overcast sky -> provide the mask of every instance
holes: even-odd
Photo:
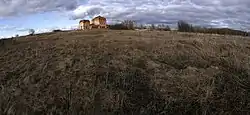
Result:
[[[176,25],[177,20],[184,20],[195,25],[198,25],[212,27],[227,27],[249,31],[250,29],[250,0],[0,0],[0,37],[6,37],[13,36],[16,34],[24,35],[28,33],[28,29],[32,28],[36,30],[36,32],[46,32],[55,29],[67,29],[76,28],[79,20],[82,19],[88,19],[93,18],[93,16],[101,15],[107,17],[109,23],[119,20],[130,19],[142,23],[165,23],[171,25]]]

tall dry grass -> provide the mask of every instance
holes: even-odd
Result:
[[[150,31],[140,32],[140,36],[136,31],[125,30],[123,31],[105,30],[95,30],[91,31],[79,31],[50,33],[19,38],[14,43],[10,42],[4,42],[0,49],[0,113],[5,115],[20,114],[68,114],[72,115],[83,114],[94,114],[98,115],[107,114],[118,114],[131,115],[135,114],[148,115],[155,114],[159,115],[164,114],[197,114],[201,115],[218,114],[240,114],[245,115],[249,114],[250,103],[249,92],[250,94],[249,77],[250,71],[249,67],[250,57],[250,42],[248,38],[229,36],[218,36],[198,34],[180,33]]]

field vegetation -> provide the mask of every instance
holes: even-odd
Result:
[[[5,39],[0,40],[0,114],[5,115],[27,115],[25,114],[38,115],[50,114],[57,115],[79,115],[166,115],[176,115],[180,114],[197,115],[210,115],[214,114],[227,115],[245,115],[250,114],[250,41],[249,37],[210,34],[162,31],[109,30],[88,30],[86,31],[58,31],[49,33]]]

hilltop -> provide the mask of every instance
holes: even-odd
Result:
[[[90,31],[78,31],[56,32],[16,38],[1,41],[0,48],[0,113],[3,114],[71,114],[71,115],[80,114],[88,115],[93,114],[122,114],[126,115],[137,114],[200,114],[250,114],[250,97],[250,41],[249,37],[222,35],[187,33],[160,31],[105,30],[92,30]]]

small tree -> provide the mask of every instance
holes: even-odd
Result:
[[[154,24],[151,24],[151,29],[155,30],[154,29],[156,28]]]
[[[19,37],[18,33],[17,35],[16,33],[15,37]]]
[[[33,29],[29,29],[29,35],[34,35],[35,34],[35,30]]]
[[[177,23],[178,27],[178,31],[183,32],[193,32],[194,30],[191,24],[186,23],[188,22],[182,21],[178,21],[178,25]]]
[[[142,24],[140,24],[140,29],[145,29],[145,26]]]

